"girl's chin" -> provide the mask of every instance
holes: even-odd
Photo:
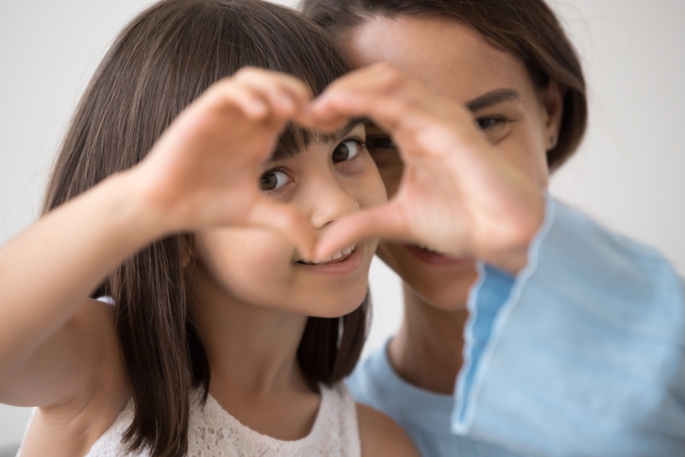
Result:
[[[365,293],[344,299],[337,298],[336,303],[330,303],[331,295],[322,296],[320,300],[316,300],[309,305],[303,314],[311,317],[328,318],[340,318],[353,312],[363,304],[366,295]],[[327,300],[330,301],[326,304]]]

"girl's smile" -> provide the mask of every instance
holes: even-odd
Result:
[[[328,260],[315,263],[301,261],[297,261],[296,265],[301,268],[305,269],[305,271],[322,274],[337,275],[345,275],[353,272],[357,270],[362,266],[364,259],[364,255],[366,247],[364,244],[356,244],[343,249],[335,254]]]

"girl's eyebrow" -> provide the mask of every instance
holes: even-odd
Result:
[[[343,127],[332,133],[326,133],[318,131],[306,131],[290,127],[293,136],[298,139],[299,147],[286,146],[279,143],[269,162],[273,162],[291,158],[296,156],[312,144],[326,144],[337,143],[341,141],[352,131],[361,124],[365,124],[370,121],[366,118],[354,118]]]
[[[520,95],[516,90],[505,88],[500,88],[486,93],[466,103],[466,107],[473,113],[482,109],[490,107],[502,102],[520,99]]]
[[[364,118],[354,118],[343,127],[332,134],[317,134],[314,138],[314,142],[325,143],[336,143],[343,140],[351,131],[361,124],[365,124],[369,122],[368,118],[362,117]]]

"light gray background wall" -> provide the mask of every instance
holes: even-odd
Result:
[[[682,273],[685,269],[685,244],[680,240],[685,231],[685,180],[685,148],[682,143],[685,130],[685,90],[685,30],[681,24],[685,14],[685,3],[680,0],[554,0],[551,5],[557,10],[581,54],[589,82],[591,118],[588,135],[580,153],[553,178],[551,193],[580,207],[613,228],[655,246],[673,260]],[[127,21],[151,2],[147,0],[121,0],[114,2],[86,0],[25,0],[0,2],[0,243],[5,241],[31,222],[38,213],[40,198],[53,156],[78,99],[108,45]],[[400,281],[379,262],[374,263],[371,280],[375,298],[375,317],[369,347],[377,346],[397,327],[400,317]],[[0,405],[0,448],[20,441],[30,410]]]

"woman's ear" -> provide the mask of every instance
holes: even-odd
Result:
[[[555,148],[558,141],[558,137],[563,115],[563,101],[567,89],[559,84],[556,80],[550,79],[548,85],[541,92],[541,100],[545,122],[545,132],[547,136],[547,151],[551,150]]]

